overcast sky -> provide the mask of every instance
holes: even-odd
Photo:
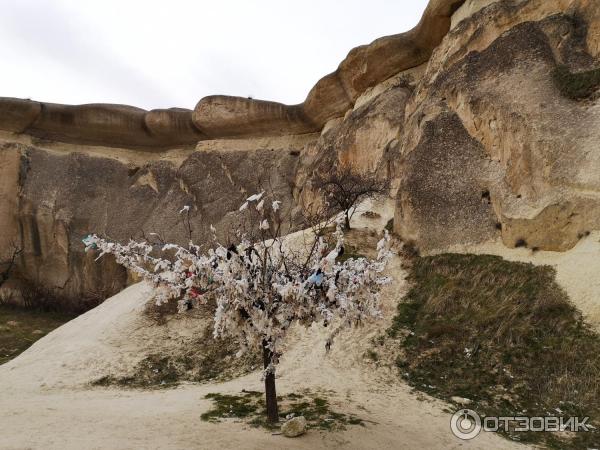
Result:
[[[300,1],[270,0],[0,0],[0,96],[28,98],[44,101],[70,104],[93,103],[122,103],[149,109],[178,106],[192,109],[201,97],[213,94],[248,96],[291,104],[302,102],[317,80],[335,69],[351,48],[382,36],[406,31],[416,25],[428,0],[304,0]]]

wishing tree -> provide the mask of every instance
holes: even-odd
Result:
[[[390,254],[390,240],[387,230],[377,246],[378,256],[374,261],[364,258],[340,260],[344,252],[344,234],[338,220],[329,244],[323,235],[324,226],[310,233],[311,238],[300,246],[282,232],[281,203],[264,192],[250,196],[238,212],[245,220],[237,232],[236,243],[227,245],[220,244],[211,225],[212,242],[204,249],[190,241],[187,248],[175,244],[161,243],[159,247],[147,240],[140,242],[132,241],[124,245],[93,235],[84,238],[86,249],[100,251],[99,258],[106,254],[113,254],[116,261],[154,285],[154,298],[158,304],[173,300],[178,301],[180,313],[214,299],[217,305],[214,315],[214,338],[230,336],[240,345],[238,356],[248,351],[263,351],[266,402],[268,419],[272,422],[278,422],[278,412],[275,383],[275,368],[283,351],[283,343],[287,332],[295,322],[308,327],[316,322],[334,328],[330,339],[341,329],[381,315],[378,294],[382,286],[390,280],[382,274]],[[188,215],[188,224],[190,208],[185,206],[180,213]]]

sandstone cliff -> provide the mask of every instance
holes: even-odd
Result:
[[[505,245],[563,251],[573,247],[582,236],[600,227],[600,106],[594,81],[600,65],[600,4],[595,0],[431,0],[418,26],[406,33],[385,37],[351,51],[339,68],[319,81],[302,104],[289,106],[265,101],[217,96],[201,99],[194,111],[175,109],[148,111],[121,105],[57,105],[17,99],[0,99],[0,251],[11,241],[21,242],[24,250],[15,276],[70,298],[114,293],[126,283],[126,275],[108,259],[100,266],[83,253],[80,239],[92,231],[122,240],[154,231],[171,240],[184,241],[188,238],[177,212],[184,204],[192,205],[194,236],[200,240],[211,223],[226,228],[241,198],[269,180],[281,198],[297,209],[319,198],[310,183],[315,173],[344,163],[392,179],[396,204],[394,231],[427,252],[451,245],[477,243],[500,237]],[[571,98],[562,83],[575,82],[587,74],[588,94]],[[568,77],[555,77],[558,66]]]
[[[506,246],[524,245],[549,250],[568,250],[588,231],[598,228],[600,216],[598,197],[600,182],[598,144],[600,140],[600,109],[597,99],[574,100],[563,96],[552,75],[558,65],[566,65],[570,71],[579,72],[598,68],[598,2],[590,1],[531,0],[494,2],[456,25],[437,48],[417,89],[407,105],[401,148],[400,188],[396,213],[396,231],[418,241],[422,247],[433,248],[448,244],[488,239],[500,232]]]

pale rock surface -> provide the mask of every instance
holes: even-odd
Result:
[[[551,72],[560,63],[574,70],[588,69],[597,65],[586,43],[586,29],[596,30],[597,15],[586,1],[522,0],[491,3],[458,23],[435,51],[420,84],[407,104],[404,133],[401,137],[400,184],[394,230],[426,251],[452,244],[482,242],[500,235],[506,246],[526,245],[531,248],[563,251],[573,247],[582,236],[600,226],[600,155],[598,151],[600,114],[598,100],[576,101],[563,97],[554,83]]]
[[[17,275],[33,286],[40,286],[58,296],[74,300],[89,297],[105,298],[121,290],[127,282],[127,273],[109,257],[95,263],[95,255],[85,253],[81,240],[88,234],[95,233],[123,241],[156,232],[168,241],[187,243],[187,232],[179,212],[184,205],[192,205],[193,238],[200,242],[208,235],[208,229],[211,223],[226,234],[236,219],[232,214],[246,198],[268,184],[288,208],[291,203],[296,167],[305,147],[315,140],[316,136],[304,135],[229,141],[203,141],[195,151],[176,152],[148,157],[144,153],[127,150],[117,151],[100,148],[41,143],[24,138],[18,143],[0,138],[0,224],[3,228],[0,239],[4,245],[12,239],[19,241],[23,248]]]
[[[311,184],[315,176],[345,164],[392,180],[392,197],[396,198],[395,231],[425,252],[452,245],[475,244],[498,238],[508,247],[520,245],[546,250],[567,251],[589,232],[600,228],[600,100],[573,101],[562,96],[551,75],[558,63],[578,71],[600,66],[600,9],[596,0],[476,0],[458,1],[432,0],[417,27],[406,33],[385,37],[351,51],[338,69],[318,82],[303,104],[290,106],[248,99],[213,96],[200,101],[195,111],[179,109],[145,111],[130,107],[105,105],[61,106],[16,99],[0,99],[0,145],[0,243],[22,239],[25,250],[18,273],[32,283],[41,283],[66,296],[111,295],[126,284],[126,274],[108,260],[99,265],[81,253],[80,238],[93,231],[122,241],[143,232],[157,232],[179,242],[186,237],[177,213],[185,203],[192,206],[194,230],[200,240],[212,222],[217,228],[229,225],[239,200],[270,178],[278,194],[295,212],[321,199]]]
[[[500,0],[466,0],[458,9],[452,16],[451,21],[451,30],[455,28],[461,21],[471,16],[482,9],[491,4],[495,2],[502,1]]]
[[[294,134],[318,132],[331,119],[343,116],[363,92],[400,72],[424,64],[450,27],[451,16],[465,0],[431,0],[417,26],[408,32],[382,38],[352,50],[334,73],[325,76],[311,89],[304,103],[297,105],[285,105],[273,102],[238,97],[210,96],[199,101],[194,112],[177,108],[149,111],[124,105],[99,104],[79,105],[62,105],[10,98],[0,98],[0,130],[16,133],[25,133],[41,138],[73,143],[119,147],[125,146],[149,149],[162,149],[192,145],[201,139],[240,136],[256,136]]]
[[[290,419],[283,423],[281,430],[284,436],[291,438],[300,436],[306,432],[307,423],[305,418],[303,416],[299,416]]]

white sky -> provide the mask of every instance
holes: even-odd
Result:
[[[43,101],[71,104],[100,102],[128,104],[148,109],[179,106],[192,109],[200,98],[212,94],[248,96],[291,104],[302,102],[317,80],[335,69],[351,48],[382,36],[406,31],[417,23],[428,0],[211,0],[0,0],[0,96],[28,98]]]

